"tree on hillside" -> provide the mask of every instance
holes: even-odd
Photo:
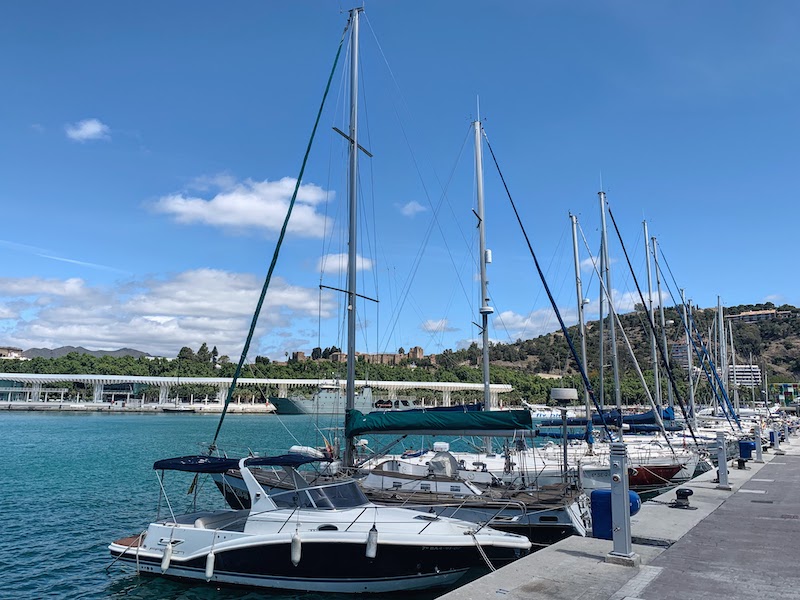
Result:
[[[183,346],[180,350],[177,356],[178,360],[188,361],[195,360],[196,358],[194,351],[188,346]]]
[[[204,341],[196,353],[196,357],[199,362],[207,363],[211,363],[211,354],[206,343]]]

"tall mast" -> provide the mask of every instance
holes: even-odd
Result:
[[[611,279],[609,263],[606,222],[605,199],[605,193],[602,191],[597,193],[600,199],[603,245],[605,285],[609,304],[613,304]],[[609,321],[610,342],[612,355],[612,364],[614,380],[614,387],[616,406],[619,411],[622,407],[619,374],[618,354],[616,340],[616,328],[615,321],[612,317]],[[609,310],[609,314],[612,314],[613,310]]]
[[[651,357],[654,381],[655,402],[660,411],[663,405],[661,390],[661,382],[659,372],[657,346],[655,332],[651,329],[650,331]],[[643,221],[644,236],[647,260],[646,261],[646,267],[648,291],[648,306],[644,308],[649,312],[651,323],[655,323],[655,312],[653,298],[651,267],[651,249],[649,244],[648,229],[646,221]]]
[[[491,401],[489,371],[489,345],[488,316],[494,312],[493,307],[489,306],[490,299],[488,293],[487,264],[491,262],[491,256],[490,251],[486,249],[485,235],[483,173],[482,148],[482,127],[479,119],[473,122],[474,132],[474,143],[476,182],[478,226],[479,232],[480,269],[481,291],[481,306],[479,310],[481,317],[482,343],[482,372],[484,388],[484,410],[492,410]]]
[[[355,402],[356,328],[356,298],[357,218],[358,136],[358,53],[359,19],[361,7],[350,10],[351,28],[350,102],[349,149],[349,169],[348,180],[349,202],[349,227],[347,277],[347,366],[346,407],[348,411],[354,409]],[[349,438],[345,442],[344,461],[346,468],[353,465],[353,441]]]
[[[572,226],[573,249],[576,286],[577,303],[579,332],[581,345],[581,357],[583,364],[583,368],[588,371],[585,327],[584,302],[580,266],[580,260],[577,233],[577,217],[570,213],[570,218]],[[584,400],[587,419],[591,419],[591,404],[588,389],[584,384]]]
[[[658,248],[656,238],[652,236],[652,248],[656,279],[659,311],[660,317],[661,331],[663,355],[666,362],[665,369],[669,369],[669,354],[666,331],[666,326],[664,309],[661,291],[661,279],[658,261]],[[672,387],[667,384],[668,400],[668,406],[674,407],[674,401]]]
[[[691,338],[690,334],[691,330],[691,306],[687,304],[685,296],[685,290],[681,290],[681,295],[683,306],[683,320],[687,327],[686,332],[687,369],[688,373],[689,414],[692,425],[696,424],[695,411],[694,384],[693,373],[693,356]]]
[[[732,364],[731,362],[732,374],[732,379],[734,410],[738,416],[740,412],[740,405],[738,391],[738,385],[736,369],[736,355],[733,337],[732,320],[729,320],[729,330],[731,354]]]
[[[719,346],[719,354],[718,363],[720,367],[721,384],[725,389],[726,393],[729,386],[728,377],[728,367],[726,341],[726,332],[724,324],[724,315],[720,296],[718,296],[718,310],[717,315],[718,319],[717,330],[717,338]]]
[[[605,410],[605,393],[604,389],[605,379],[605,365],[604,348],[605,344],[604,333],[604,316],[605,294],[602,284],[600,285],[599,296],[599,319],[598,323],[599,343],[598,359],[599,361],[599,380],[598,391],[599,405],[601,412]],[[602,234],[599,255],[599,278],[602,279],[604,270],[604,240]]]

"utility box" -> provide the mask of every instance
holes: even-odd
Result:
[[[613,535],[611,497],[611,489],[592,490],[591,498],[592,534],[594,538],[613,540]],[[640,497],[635,491],[629,491],[629,496],[630,514],[632,516],[638,513],[641,507],[642,502]]]

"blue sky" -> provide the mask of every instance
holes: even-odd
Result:
[[[647,220],[679,285],[701,307],[763,302],[800,304],[795,265],[800,67],[800,8],[794,2],[437,2],[419,6],[386,0],[367,4],[362,27],[361,141],[375,156],[361,162],[360,293],[380,299],[379,305],[360,306],[360,352],[390,351],[419,344],[429,353],[464,345],[477,337],[475,183],[470,128],[479,98],[481,118],[559,304],[574,323],[575,299],[569,212],[577,214],[593,254],[598,249],[600,177],[641,281],[645,278],[641,220]],[[217,345],[221,353],[238,356],[272,251],[350,5],[340,2],[144,2],[5,3],[0,9],[3,97],[0,115],[0,194],[4,215],[0,240],[0,344],[22,347],[76,345],[97,349],[133,348],[173,357],[182,346]],[[340,294],[319,291],[321,263],[324,285],[343,287],[336,254],[345,253],[345,148],[331,126],[346,128],[345,55],[336,76],[252,352],[281,359],[288,352],[344,344]],[[488,154],[485,158],[490,290],[496,311],[490,330],[493,340],[509,341],[555,330],[556,324]],[[635,291],[615,235],[611,232],[612,277],[620,309],[630,308]],[[597,301],[596,277],[585,271],[586,295]]]

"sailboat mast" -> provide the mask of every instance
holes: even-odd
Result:
[[[731,352],[732,383],[733,391],[734,410],[737,415],[740,413],[740,405],[738,391],[738,385],[736,367],[736,354],[733,336],[733,323],[730,319],[728,323],[729,327],[729,332]]]
[[[601,210],[601,217],[603,244],[604,270],[604,279],[606,287],[606,293],[609,304],[613,304],[611,278],[609,264],[605,204],[606,206],[605,192],[601,191],[598,194],[600,200]],[[619,368],[618,353],[616,341],[616,326],[613,318],[609,320],[610,341],[612,356],[612,365],[614,381],[614,387],[616,406],[619,411],[622,407],[619,374]],[[610,308],[609,315],[614,312]]]
[[[665,315],[661,290],[661,277],[658,260],[658,249],[656,236],[651,238],[656,279],[658,303],[660,319],[663,355],[665,360],[669,363],[669,353],[666,331],[666,326]],[[667,385],[668,399],[668,406],[674,407],[673,391],[671,386]],[[669,364],[666,364],[665,369],[670,369]]]
[[[581,343],[581,357],[584,369],[588,370],[587,357],[584,307],[584,303],[580,265],[580,259],[577,232],[577,217],[570,213],[569,217],[572,225],[572,231],[574,262],[576,287],[579,334]],[[584,385],[584,400],[587,419],[591,419],[591,405],[588,388]]]
[[[348,181],[349,203],[347,283],[347,364],[346,407],[348,411],[355,408],[355,377],[356,355],[355,345],[356,335],[356,270],[357,248],[357,188],[358,166],[358,46],[360,8],[350,10],[351,28],[350,103],[349,148],[349,166]],[[349,437],[345,442],[344,457],[344,465],[349,468],[353,463],[353,448],[352,441]]]
[[[728,377],[728,366],[726,340],[726,333],[724,323],[724,315],[721,303],[721,297],[718,295],[718,310],[717,315],[718,319],[717,332],[717,338],[719,346],[719,359],[721,384],[726,393],[729,386]],[[721,390],[720,397],[723,394]]]
[[[646,253],[647,257],[646,264],[646,268],[648,291],[648,306],[644,308],[649,312],[651,322],[655,323],[655,313],[653,299],[652,279],[651,270],[651,249],[649,243],[648,229],[646,221],[643,221],[644,236]],[[654,385],[655,401],[660,411],[663,405],[661,389],[661,382],[659,372],[657,348],[656,343],[655,332],[651,329],[650,333],[651,353],[652,366],[654,379]]]
[[[479,310],[481,317],[482,341],[482,372],[484,388],[484,410],[492,410],[489,373],[489,345],[488,316],[494,312],[493,307],[489,306],[490,299],[488,293],[487,264],[491,262],[490,251],[486,249],[485,234],[484,207],[483,166],[482,155],[482,127],[479,119],[473,122],[474,132],[477,209],[479,236],[481,295],[481,306]]]
[[[690,319],[691,317],[691,306],[687,304],[685,296],[685,290],[681,289],[681,295],[683,306],[683,320],[686,325],[686,343],[687,361],[688,383],[689,413],[692,425],[696,425],[695,408],[694,382],[693,373],[693,357],[691,337],[690,335],[691,329]]]
[[[605,365],[604,348],[605,344],[604,331],[604,319],[605,293],[602,285],[600,285],[599,296],[599,317],[598,324],[599,346],[598,354],[599,368],[599,373],[598,394],[600,410],[602,413],[605,409]],[[599,278],[603,278],[604,266],[604,242],[602,234],[599,255]]]

